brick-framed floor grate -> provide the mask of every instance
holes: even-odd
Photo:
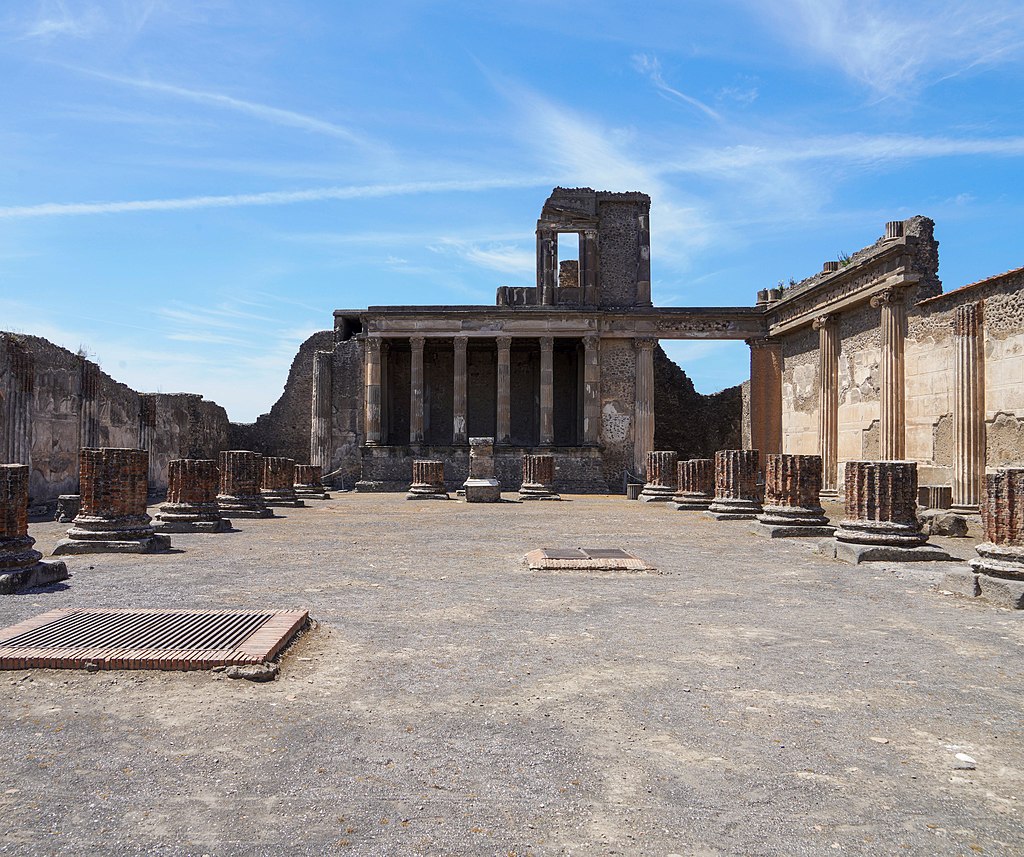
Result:
[[[273,658],[308,621],[308,612],[301,610],[258,610],[98,609],[87,608],[51,611],[0,631],[0,669],[54,668],[145,669],[180,670],[208,669],[216,666],[259,663]]]
[[[528,552],[525,556],[526,563],[531,570],[582,570],[605,571],[657,571],[641,559],[621,548],[541,548]]]

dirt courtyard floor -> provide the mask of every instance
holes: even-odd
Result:
[[[216,673],[29,671],[0,673],[0,854],[122,854],[585,855],[1024,854],[1024,615],[943,593],[935,585],[953,564],[851,566],[817,555],[810,540],[769,540],[749,535],[750,525],[613,497],[572,497],[561,503],[404,502],[399,495],[340,494],[271,520],[239,521],[228,535],[172,535],[177,552],[158,556],[98,555],[67,558],[73,576],[66,585],[0,598],[0,628],[57,607],[305,608],[317,624],[282,656],[278,680],[261,685]],[[661,573],[529,572],[522,555],[538,547],[619,547],[633,551]],[[47,553],[67,526],[48,522],[29,529]],[[973,540],[940,540],[964,560],[973,555]]]

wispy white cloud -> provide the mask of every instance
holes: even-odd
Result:
[[[722,118],[719,113],[700,100],[684,93],[666,83],[662,74],[660,62],[657,57],[653,57],[646,54],[636,54],[632,58],[635,69],[648,77],[658,90],[662,94],[683,102],[699,110],[719,122]]]
[[[969,68],[1020,58],[1024,49],[1024,7],[1016,0],[991,0],[985,3],[939,0],[925,4],[896,4],[882,0],[780,0],[770,3],[748,0],[750,10],[769,20],[783,38],[811,51],[819,61],[838,67],[844,74],[866,85],[882,96],[898,96],[934,80],[958,74]]]
[[[536,262],[536,251],[512,244],[502,243],[483,243],[452,238],[442,238],[429,248],[437,253],[454,253],[469,263],[488,269],[522,276],[532,280]]]
[[[230,207],[280,205],[331,200],[344,200],[430,193],[461,192],[473,192],[516,187],[535,187],[543,183],[534,178],[485,178],[460,181],[430,181],[336,187],[325,187],[294,191],[274,191],[250,194],[245,194],[87,203],[45,203],[33,205],[0,207],[0,219],[16,219],[59,216],[110,214],[158,211],[172,211]]]
[[[381,145],[346,127],[298,112],[237,98],[212,91],[192,89],[154,80],[126,77],[89,69],[76,68],[75,70],[103,80],[147,91],[171,96],[252,116],[263,121],[286,127],[290,127],[313,133],[328,135],[362,147],[377,147]]]

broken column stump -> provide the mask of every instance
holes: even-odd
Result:
[[[261,485],[261,494],[267,506],[274,507],[305,507],[304,502],[297,497],[294,485],[295,479],[295,460],[284,457],[267,456],[263,460],[263,467]]]
[[[759,450],[720,450],[715,453],[715,495],[705,514],[718,520],[753,520],[762,511],[757,483],[759,464]]]
[[[555,456],[550,454],[524,454],[522,462],[522,484],[519,491],[520,500],[561,500],[560,496],[554,491],[555,469]]]
[[[440,460],[414,460],[412,466],[412,483],[406,496],[406,500],[446,500],[450,499],[445,487],[444,474],[444,462]]]
[[[318,465],[305,465],[295,464],[294,487],[296,496],[303,499],[331,499],[322,482],[322,467]]]
[[[220,473],[217,461],[200,459],[174,459],[168,463],[168,486],[166,502],[161,505],[154,527],[158,532],[179,533],[204,532],[224,532],[232,529],[231,522],[222,517],[217,502],[217,494],[220,482]]]
[[[81,498],[79,494],[66,494],[58,496],[55,514],[55,520],[60,523],[71,523],[80,510]]]
[[[220,468],[220,492],[217,496],[217,503],[222,513],[234,518],[273,518],[273,512],[267,506],[260,492],[263,468],[263,456],[250,451],[239,450],[221,451],[219,459]]]
[[[1024,469],[1001,469],[985,476],[981,510],[985,541],[976,546],[978,557],[969,562],[976,575],[977,592],[992,603],[1016,609],[1024,609]]]
[[[0,594],[8,594],[32,587],[44,586],[69,578],[65,563],[61,561],[45,562],[41,560],[42,554],[34,549],[35,539],[28,535],[29,466],[18,464],[0,465]]]
[[[171,542],[167,535],[157,533],[147,512],[149,454],[147,450],[120,448],[82,448],[80,452],[80,482],[81,508],[65,538],[58,542],[53,551],[54,555],[108,552],[125,553],[149,553],[169,550]]]
[[[649,451],[646,456],[646,481],[638,499],[643,502],[670,502],[676,489],[676,467],[678,456],[675,451]]]
[[[714,463],[712,459],[692,459],[677,462],[677,489],[672,498],[675,510],[690,510],[703,511],[707,510],[714,496]]]
[[[766,459],[764,509],[757,519],[759,523],[756,532],[772,538],[795,536],[832,536],[836,527],[830,526],[819,501],[823,478],[822,456],[815,455],[770,454]]]
[[[845,467],[845,519],[840,522],[834,537],[835,557],[853,564],[869,561],[896,561],[949,560],[949,555],[939,547],[928,544],[916,514],[917,488],[917,464],[909,461],[847,461]]]
[[[470,438],[470,470],[469,477],[463,485],[466,502],[484,503],[489,502],[500,502],[501,488],[500,484],[494,476],[493,445],[493,438]]]

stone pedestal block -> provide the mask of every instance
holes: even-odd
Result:
[[[440,460],[414,460],[412,467],[412,483],[406,496],[406,500],[446,500],[450,499],[445,487],[444,474],[444,462]]]
[[[677,490],[672,499],[676,510],[707,510],[714,496],[714,463],[712,459],[692,459],[677,462]]]
[[[923,533],[916,513],[917,485],[916,463],[907,461],[848,461],[845,470],[845,519],[840,523],[835,535],[836,557],[855,564],[866,561],[909,561],[949,559],[949,555],[938,547],[926,544],[928,536]]]
[[[519,493],[521,500],[560,500],[560,496],[554,492],[555,466],[555,459],[553,455],[543,454],[534,455],[526,453],[523,457],[522,466],[522,483]]]
[[[238,450],[230,450],[220,452],[220,492],[217,497],[217,503],[222,512],[233,518],[273,518],[273,512],[267,506],[260,492],[263,468],[263,456],[250,451]]]
[[[220,470],[215,460],[175,459],[168,463],[168,488],[166,502],[162,504],[154,525],[158,532],[174,533],[203,532],[225,532],[232,528],[231,522],[222,517],[217,502],[217,493],[220,481]]]
[[[304,507],[304,502],[297,497],[294,485],[295,481],[295,460],[284,457],[264,457],[261,487],[261,494],[267,506],[276,507]]]
[[[675,451],[649,451],[646,456],[646,480],[643,490],[638,499],[643,502],[670,502],[676,489],[676,466],[678,457]]]
[[[765,475],[765,494],[764,509],[757,519],[760,525],[758,532],[769,537],[802,536],[831,536],[836,528],[830,526],[819,501],[823,478],[823,461],[821,456],[809,455],[773,454],[767,457]]]
[[[294,487],[296,496],[303,499],[330,499],[330,495],[326,490],[322,482],[322,465],[305,465],[295,464]]]
[[[1002,605],[1018,609],[1024,606],[1024,468],[1002,469],[985,477],[981,509],[985,541],[976,547],[978,557],[970,561],[970,565],[978,575],[978,583],[981,595]]]
[[[713,500],[705,514],[720,520],[733,520],[753,519],[762,511],[757,484],[759,465],[759,450],[722,450],[715,453],[715,495]]]
[[[170,537],[155,532],[147,508],[149,455],[146,450],[118,448],[100,448],[80,450],[80,476],[81,508],[65,538],[58,542],[53,551],[55,555],[107,552],[128,553],[146,553],[164,551],[170,549]]]
[[[28,491],[30,468],[26,465],[9,464],[0,466],[0,594],[8,594],[28,588],[48,585],[69,577],[65,562],[41,562],[41,553],[33,549],[35,540],[28,535]]]
[[[71,523],[80,511],[81,499],[80,495],[76,494],[58,495],[55,516],[56,522],[63,523]]]
[[[493,446],[493,438],[470,438],[470,475],[463,486],[466,502],[500,502],[501,487],[494,475]]]

